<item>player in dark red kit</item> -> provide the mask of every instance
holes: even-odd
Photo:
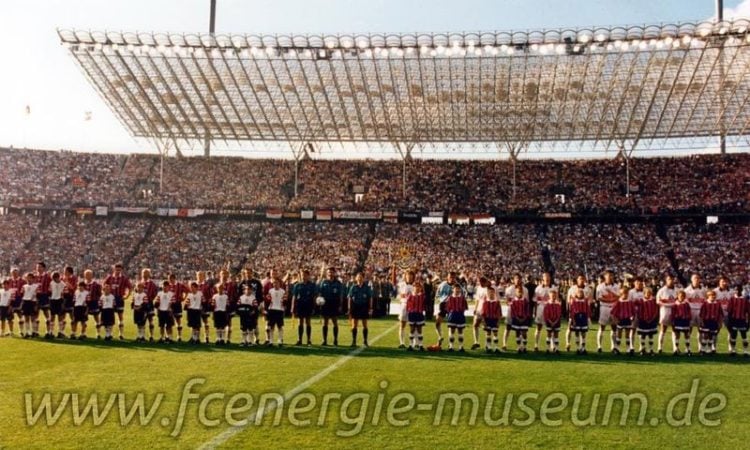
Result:
[[[25,322],[21,308],[22,306],[22,289],[26,282],[21,276],[19,268],[11,268],[11,276],[9,280],[9,290],[11,293],[11,305],[12,311],[18,318],[19,329],[21,334],[23,334],[24,326]]]
[[[690,340],[692,316],[692,310],[691,306],[687,301],[685,290],[679,290],[672,310],[672,323],[673,331],[674,355],[680,355],[679,342],[679,338],[681,334],[684,336],[687,356],[693,355],[690,349]]]
[[[499,323],[502,316],[502,309],[501,304],[497,298],[497,294],[494,287],[490,286],[486,290],[486,298],[483,303],[481,311],[485,327],[485,352],[488,353],[492,352],[496,353],[500,353],[498,346],[498,337]]]
[[[729,334],[729,348],[730,356],[736,356],[737,335],[741,335],[744,352],[744,357],[749,357],[750,353],[748,347],[748,342],[747,333],[750,320],[750,302],[741,295],[741,289],[738,289],[737,293],[729,302],[727,309],[728,318],[727,323]]]
[[[201,316],[202,322],[204,326],[205,338],[205,343],[209,343],[210,324],[212,308],[211,301],[215,292],[215,287],[206,277],[206,273],[202,271],[198,271],[196,274],[196,281],[198,284],[198,289],[202,292],[204,300]]]
[[[654,339],[659,327],[659,322],[660,308],[650,288],[645,288],[643,299],[636,301],[637,317],[637,327],[636,331],[639,336],[639,354],[646,355],[645,342],[647,339],[648,347],[648,354],[654,355]]]
[[[222,269],[219,273],[219,283],[224,285],[224,293],[227,297],[226,316],[226,335],[225,344],[230,344],[232,335],[232,320],[236,313],[237,303],[241,294],[238,289],[237,283],[233,279],[228,269]]]
[[[579,286],[573,286],[569,295],[570,300],[569,307],[569,311],[571,324],[570,329],[575,335],[577,349],[577,353],[584,355],[587,353],[586,348],[586,337],[589,327],[589,322],[591,315],[590,303],[586,295],[584,288]]]
[[[118,321],[119,337],[120,341],[124,339],[124,317],[125,299],[129,294],[132,288],[130,280],[123,272],[123,266],[120,262],[113,265],[113,272],[104,280],[104,284],[110,285],[112,295],[114,296],[115,302],[115,311]]]
[[[84,278],[85,288],[88,293],[87,300],[87,311],[89,315],[93,317],[95,321],[96,335],[97,339],[101,339],[101,323],[100,310],[101,286],[94,278],[93,270],[84,270]]]
[[[177,326],[177,341],[181,343],[182,339],[183,322],[182,320],[183,312],[183,304],[188,291],[187,287],[183,284],[178,282],[175,273],[169,273],[168,280],[169,284],[168,289],[173,295],[171,304],[172,316]]]
[[[619,347],[622,340],[622,334],[625,333],[626,339],[626,350],[628,354],[634,355],[633,338],[636,309],[635,310],[635,303],[632,299],[633,297],[627,289],[621,289],[619,299],[614,305],[612,309],[612,315],[615,319],[617,331],[615,341],[615,347],[612,352],[616,354],[620,353]]]
[[[51,332],[50,296],[51,293],[50,286],[52,280],[50,275],[46,270],[46,264],[40,261],[36,265],[36,281],[39,285],[36,295],[37,295],[37,306],[38,308],[33,320],[33,332],[34,336],[39,336],[39,311],[41,311],[45,319],[46,329],[45,339],[52,337]]]
[[[144,268],[141,272],[141,279],[140,281],[143,285],[143,291],[145,295],[144,300],[145,311],[149,329],[149,342],[154,342],[154,318],[156,314],[155,303],[157,296],[159,292],[159,288],[156,283],[152,280],[152,274],[150,268]]]
[[[425,323],[425,297],[421,283],[416,283],[414,289],[407,297],[407,301],[406,305],[407,311],[407,318],[410,328],[410,344],[408,348],[409,352],[415,350],[424,351],[422,330]]]
[[[447,314],[447,324],[449,331],[449,345],[448,352],[454,351],[455,334],[458,333],[458,352],[464,352],[463,342],[464,343],[463,331],[465,327],[465,311],[468,310],[468,303],[462,293],[461,287],[457,283],[452,286],[452,294],[448,297],[446,306]]]
[[[708,290],[706,296],[706,302],[702,304],[699,315],[700,320],[701,346],[701,354],[711,353],[716,354],[716,344],[718,333],[721,328],[724,315],[721,305],[716,299],[716,292],[712,290]]]
[[[526,353],[527,333],[530,321],[530,306],[526,290],[521,284],[521,279],[520,275],[514,275],[514,295],[507,299],[510,311],[511,329],[515,332],[517,348],[517,353]]]
[[[63,271],[61,280],[65,283],[65,287],[63,291],[63,308],[65,313],[69,318],[72,326],[73,321],[73,316],[75,293],[78,286],[78,278],[74,273],[74,269],[70,266],[66,266]],[[58,333],[59,338],[65,338],[65,321],[63,320]]]
[[[559,333],[561,325],[562,313],[562,306],[559,300],[557,290],[549,290],[549,297],[544,309],[543,317],[547,333],[547,353],[559,353]]]

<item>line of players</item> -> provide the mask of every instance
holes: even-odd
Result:
[[[291,302],[291,312],[298,321],[298,339],[296,345],[302,345],[305,333],[308,345],[312,345],[311,318],[318,309],[323,317],[323,345],[328,345],[329,322],[332,326],[333,345],[338,345],[339,330],[338,321],[345,301],[351,322],[352,346],[356,345],[359,323],[363,328],[363,344],[368,345],[367,319],[373,314],[373,292],[361,273],[355,277],[355,282],[347,291],[337,276],[335,268],[329,267],[319,283],[312,282],[309,270],[301,271],[287,294],[288,283],[292,278],[290,273],[283,280],[272,271],[264,281],[254,278],[251,268],[245,268],[239,281],[232,279],[228,270],[220,270],[218,280],[208,280],[206,272],[196,272],[196,280],[181,284],[172,273],[157,287],[149,269],[143,269],[139,280],[134,283],[124,274],[122,264],[115,264],[110,274],[100,281],[95,280],[92,271],[86,269],[80,282],[70,266],[61,272],[48,273],[44,262],[38,262],[35,271],[21,276],[19,269],[12,269],[10,277],[3,281],[0,293],[0,336],[11,336],[14,332],[14,318],[18,317],[19,331],[24,338],[39,337],[41,317],[46,325],[45,338],[87,339],[87,326],[90,316],[94,320],[97,339],[112,340],[116,323],[120,340],[124,339],[126,299],[131,298],[132,318],[137,328],[136,341],[143,342],[153,340],[158,326],[160,342],[182,341],[183,318],[191,333],[189,342],[196,344],[202,341],[209,342],[210,326],[214,326],[217,344],[226,346],[231,340],[233,316],[239,317],[243,346],[260,344],[259,317],[265,317],[266,333],[264,345],[273,345],[274,331],[278,331],[278,344],[283,345],[284,317],[287,303]],[[65,334],[68,318],[70,322],[70,335]]]
[[[158,287],[152,279],[150,269],[142,269],[140,280],[133,285],[118,263],[100,284],[87,269],[79,282],[70,266],[61,273],[47,273],[45,263],[39,262],[35,271],[22,277],[16,268],[0,290],[1,335],[13,334],[13,315],[18,317],[20,332],[24,337],[38,337],[40,314],[46,322],[46,338],[65,337],[66,317],[71,321],[71,338],[85,339],[89,315],[95,320],[97,338],[112,339],[116,320],[120,339],[124,339],[125,298],[132,297],[133,320],[137,328],[137,341],[145,341],[148,326],[150,342],[154,340],[155,320],[159,327],[159,341],[172,342],[177,327],[177,341],[182,341],[183,315],[191,332],[190,343],[201,342],[201,329],[207,343],[211,322],[216,330],[216,342],[221,345],[231,342],[232,317],[239,316],[243,346],[259,344],[258,318],[265,315],[266,330],[265,345],[272,345],[274,331],[278,329],[278,344],[283,345],[284,314],[287,302],[291,300],[291,313],[299,321],[297,345],[302,345],[304,335],[311,346],[311,317],[318,308],[323,319],[323,346],[328,344],[329,323],[332,327],[334,345],[338,345],[338,318],[346,301],[351,326],[352,346],[356,345],[359,324],[362,324],[364,346],[368,338],[367,320],[373,312],[373,292],[361,273],[347,290],[338,278],[334,267],[328,268],[319,284],[311,281],[309,271],[302,271],[286,293],[290,273],[283,281],[272,271],[263,282],[254,278],[251,268],[244,269],[240,281],[233,280],[227,270],[220,271],[218,280],[207,279],[205,272],[198,272],[194,281],[180,284],[172,274]],[[566,350],[570,350],[573,336],[577,353],[586,354],[586,340],[594,304],[599,306],[597,348],[600,353],[605,330],[611,328],[610,346],[618,354],[624,338],[626,352],[633,355],[636,334],[640,337],[639,352],[654,354],[654,339],[657,334],[658,352],[662,352],[664,337],[671,327],[674,354],[681,354],[680,337],[684,340],[685,352],[691,354],[691,334],[697,328],[700,353],[715,353],[717,334],[724,325],[729,330],[729,353],[735,356],[738,336],[742,339],[744,354],[749,355],[747,333],[750,310],[748,300],[729,288],[727,277],[720,277],[716,289],[705,288],[698,274],[693,274],[688,288],[677,289],[672,275],[666,275],[664,286],[655,294],[636,276],[632,288],[621,287],[607,271],[593,293],[582,274],[568,291],[566,301],[569,319],[566,335]],[[531,298],[518,273],[502,294],[483,277],[476,290],[473,327],[474,349],[480,348],[479,331],[484,324],[486,352],[499,352],[499,331],[503,313],[500,297],[504,296],[508,311],[501,349],[506,352],[509,335],[514,331],[518,352],[527,352],[528,328],[536,328],[534,350],[538,351],[543,328],[547,331],[547,352],[559,353],[559,336],[564,309],[550,275],[546,273]],[[443,343],[442,323],[448,327],[449,351],[464,351],[463,332],[469,307],[464,288],[457,282],[455,273],[450,273],[437,288],[435,323],[439,343],[427,349],[439,351]],[[399,337],[400,347],[404,348],[407,324],[410,331],[408,350],[424,350],[422,331],[426,320],[426,299],[422,284],[415,281],[415,273],[407,269],[398,283],[395,267],[391,274],[401,304]]]
[[[622,286],[614,281],[613,272],[604,273],[602,282],[593,290],[587,284],[585,276],[580,274],[567,292],[566,303],[569,321],[566,331],[566,351],[570,351],[574,337],[576,353],[587,354],[586,339],[595,305],[599,306],[597,352],[603,352],[602,342],[607,328],[611,329],[610,342],[611,352],[618,354],[624,340],[626,354],[635,355],[636,334],[639,338],[639,354],[653,354],[657,351],[662,354],[665,334],[671,330],[674,356],[681,354],[681,339],[687,355],[692,355],[691,336],[696,329],[700,354],[716,353],[718,332],[726,326],[729,336],[729,355],[737,355],[737,339],[741,336],[744,356],[750,356],[747,334],[750,317],[750,300],[737,291],[730,289],[728,278],[721,276],[714,290],[703,285],[700,274],[693,274],[686,289],[677,289],[673,275],[666,275],[663,286],[655,293],[638,277],[632,278],[632,286]],[[545,273],[541,282],[531,297],[519,274],[513,275],[511,284],[503,292],[508,311],[501,349],[506,352],[509,335],[514,332],[518,353],[527,353],[529,328],[536,328],[534,350],[538,352],[542,332],[546,329],[547,352],[559,353],[559,334],[562,326],[563,308],[559,298],[559,288],[553,284],[549,273]],[[436,298],[438,305],[435,324],[439,342],[427,349],[440,350],[444,339],[441,324],[446,323],[449,333],[449,352],[457,343],[458,351],[464,351],[463,331],[466,326],[465,312],[469,309],[464,288],[457,282],[455,273],[449,273],[444,281],[437,287]],[[476,301],[473,324],[474,349],[480,348],[479,331],[484,324],[486,352],[499,352],[498,343],[499,324],[503,316],[497,289],[486,279],[482,277],[474,295]],[[415,283],[413,271],[406,271],[397,286],[402,308],[399,338],[401,347],[405,347],[405,332],[407,324],[412,328],[408,349],[423,349],[421,304],[413,298],[420,295],[420,283]]]

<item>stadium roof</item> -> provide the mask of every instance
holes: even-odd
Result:
[[[189,143],[205,140],[240,141],[411,143],[524,143],[588,142],[601,145],[649,140],[719,136],[744,136],[750,123],[750,20],[519,32],[342,34],[338,35],[230,35],[103,32],[58,30],[59,36],[89,80],[133,136]]]

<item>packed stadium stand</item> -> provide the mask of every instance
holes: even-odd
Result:
[[[520,161],[514,201],[508,182],[509,163],[498,161],[445,161],[415,160],[410,163],[405,200],[399,184],[400,165],[391,161],[338,161],[304,160],[300,167],[300,196],[293,196],[293,162],[234,158],[170,158],[165,161],[163,193],[158,193],[159,158],[149,155],[117,155],[6,149],[0,152],[4,180],[0,200],[6,214],[0,217],[0,264],[4,273],[12,266],[29,268],[40,259],[56,270],[67,264],[104,273],[113,261],[124,261],[131,272],[149,266],[159,278],[173,271],[187,278],[196,270],[250,265],[260,272],[273,268],[283,272],[306,267],[317,273],[324,264],[384,274],[392,267],[417,267],[439,277],[451,270],[500,278],[519,272],[536,279],[547,269],[560,280],[568,280],[582,272],[594,278],[608,268],[618,273],[657,277],[669,270],[685,276],[696,270],[712,280],[724,272],[737,284],[745,278],[750,257],[748,224],[705,225],[704,213],[747,213],[750,193],[750,154],[633,159],[631,197],[624,196],[618,159],[567,161]],[[422,224],[369,221],[300,222],[300,208],[362,211],[392,209],[411,211],[493,211],[499,218],[526,218],[526,222],[499,222],[493,225]],[[198,218],[166,217],[156,213],[161,208],[215,208],[216,214]],[[547,212],[587,216],[586,221],[546,219]],[[367,186],[362,199],[355,204],[353,185]],[[262,215],[232,215],[243,208],[256,208]],[[111,209],[103,218],[94,214],[95,207],[105,205]],[[115,205],[134,207],[123,212],[113,212]],[[629,219],[619,224],[607,220],[617,216]],[[565,195],[566,203],[555,202],[555,194]],[[632,220],[648,213],[650,221]],[[287,211],[298,211],[288,217],[280,214]]]
[[[509,161],[446,161],[413,159],[407,165],[407,196],[403,196],[401,181],[401,163],[392,161],[349,161],[303,160],[300,166],[299,196],[293,197],[294,169],[292,161],[218,157],[165,158],[162,192],[159,192],[160,165],[158,156],[137,154],[128,156],[102,154],[2,149],[0,153],[0,170],[5,181],[0,188],[0,200],[20,203],[83,206],[107,205],[237,209],[258,208],[327,208],[367,210],[402,209],[508,213],[559,211],[582,212],[660,212],[673,211],[718,212],[750,212],[750,154],[702,155],[683,157],[635,158],[631,160],[631,192],[627,198],[623,162],[617,158],[567,161],[539,160],[520,160],[517,164],[515,197],[511,186],[512,167]],[[364,187],[361,202],[355,202],[355,186]],[[565,203],[561,204],[555,195],[565,195]]]

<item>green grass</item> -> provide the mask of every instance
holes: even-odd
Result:
[[[395,348],[398,342],[394,320],[372,320],[370,338],[389,332],[371,348],[362,351],[304,391],[320,396],[336,391],[344,397],[357,392],[372,393],[364,427],[355,437],[341,437],[336,434],[354,427],[340,422],[340,402],[329,409],[324,426],[316,425],[319,409],[299,416],[313,420],[313,424],[302,428],[290,425],[286,409],[280,426],[273,426],[271,411],[261,427],[250,426],[234,434],[223,444],[224,448],[275,446],[279,448],[330,447],[472,448],[481,446],[560,447],[686,447],[696,443],[718,447],[743,447],[748,438],[746,409],[750,396],[746,383],[750,361],[719,355],[710,357],[634,356],[604,354],[574,355],[518,354],[490,355],[472,351],[465,353],[410,353]],[[254,348],[145,344],[89,340],[85,342],[30,340],[2,338],[0,344],[3,357],[0,367],[0,448],[74,448],[88,447],[195,448],[230,427],[226,423],[210,428],[198,422],[198,402],[189,403],[182,433],[177,438],[169,437],[174,425],[161,426],[160,419],[177,415],[184,383],[193,377],[206,377],[205,384],[192,389],[203,394],[219,391],[227,393],[226,400],[236,393],[286,392],[345,357],[351,348]],[[434,411],[413,411],[405,416],[411,422],[400,428],[387,423],[385,414],[381,414],[379,425],[371,425],[376,395],[382,393],[386,405],[399,392],[411,392],[419,403],[436,402],[441,392],[496,393],[494,417],[500,416],[506,394],[539,393],[539,400],[527,402],[538,410],[542,398],[557,391],[571,396],[582,393],[582,416],[589,411],[593,394],[642,392],[649,399],[648,417],[663,417],[667,402],[676,394],[688,391],[694,378],[700,380],[698,401],[712,391],[726,394],[727,408],[710,418],[721,418],[721,425],[715,428],[698,425],[674,428],[666,424],[635,426],[635,411],[631,411],[629,426],[618,426],[620,411],[616,409],[608,426],[575,427],[570,422],[570,406],[560,415],[564,424],[556,428],[536,423],[526,427],[485,425],[483,401],[475,425],[469,425],[469,408],[462,409],[458,426],[449,425],[453,408],[446,408],[441,425],[433,426]],[[146,393],[149,402],[158,391],[165,397],[151,425],[140,427],[136,421],[123,428],[115,411],[98,427],[90,419],[76,427],[69,408],[55,426],[27,425],[23,394],[29,391],[39,398],[46,391],[59,399],[65,392],[78,393],[85,402],[87,394]],[[216,401],[207,409],[208,417],[218,417],[225,408]],[[431,322],[425,329],[426,343],[434,343],[435,335]],[[514,404],[510,418],[523,419],[527,415]],[[287,322],[286,342],[293,342],[297,332]],[[348,345],[350,337],[346,326],[342,326],[341,343]],[[320,324],[314,321],[315,344],[320,341]],[[589,351],[594,347],[595,333],[589,333]],[[361,404],[353,403],[350,410],[353,417]],[[726,351],[725,332],[719,350]],[[129,339],[135,328],[128,323]],[[385,389],[380,387],[381,380],[389,383]],[[467,344],[473,342],[467,328]]]

